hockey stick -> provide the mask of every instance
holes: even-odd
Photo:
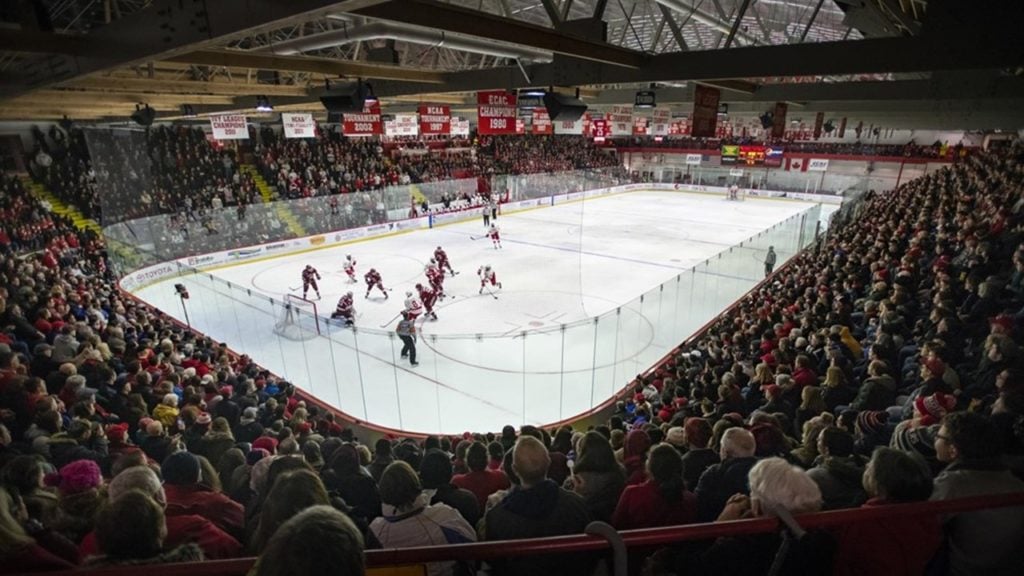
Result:
[[[482,236],[473,236],[471,235],[468,237],[472,240],[476,240],[481,239],[487,237],[486,235]]]
[[[498,296],[489,288],[491,287],[487,287],[487,291],[493,298],[497,300],[498,298]]]
[[[381,325],[380,324],[380,328],[385,328],[402,315],[401,311],[399,314],[397,314],[385,323]]]
[[[289,290],[293,292],[294,292],[300,289],[302,287],[300,286],[296,287],[288,287]]]

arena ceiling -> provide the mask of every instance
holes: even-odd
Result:
[[[267,96],[278,110],[316,110],[327,79],[362,78],[371,82],[389,112],[423,101],[446,103],[471,116],[475,90],[532,87],[581,88],[582,97],[596,107],[631,102],[636,90],[655,87],[659,101],[687,111],[696,82],[721,87],[731,114],[759,114],[776,101],[789,101],[796,114],[822,112],[895,128],[1017,128],[1024,124],[1024,29],[1024,2],[964,2],[951,0],[269,0],[11,0],[0,7],[0,120],[53,119],[66,115],[73,120],[122,121],[141,103],[148,103],[164,118],[180,117],[180,104],[190,104],[199,113],[241,110],[254,115],[255,96]]]

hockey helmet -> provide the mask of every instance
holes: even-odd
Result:
[[[371,268],[369,271],[371,273],[372,273],[376,272],[375,268]]]
[[[490,270],[491,269],[491,265],[488,264],[484,266],[485,271],[486,270]]]
[[[410,291],[406,291],[406,296],[408,297],[412,297],[413,295],[414,294]]]
[[[353,292],[351,291],[349,291],[345,294],[349,297],[353,297]]]
[[[415,286],[416,289],[418,290],[422,290],[423,288],[422,284],[421,283],[417,283]]]

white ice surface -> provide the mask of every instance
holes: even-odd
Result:
[[[172,283],[186,282],[192,295],[187,302],[192,327],[235,349],[351,416],[379,425],[412,432],[455,433],[500,429],[503,424],[547,424],[580,414],[603,402],[638,372],[648,367],[758,280],[764,252],[735,250],[728,267],[714,266],[712,274],[695,274],[690,270],[722,251],[812,206],[808,203],[748,198],[745,202],[729,202],[720,197],[672,192],[633,192],[498,217],[504,248],[495,250],[488,238],[470,239],[484,230],[479,220],[220,268],[205,274],[167,280],[138,290],[137,296],[184,321]],[[321,273],[319,315],[327,317],[344,291],[355,292],[357,331],[322,324],[323,335],[300,342],[277,337],[272,330],[280,315],[279,301],[301,282],[300,273],[310,263]],[[424,282],[423,269],[438,244],[445,248],[458,275],[444,281],[449,298],[437,305],[438,321],[422,323],[418,368],[397,357],[402,343],[389,335],[404,298],[417,282]],[[490,263],[504,288],[480,296],[476,269]],[[366,300],[362,275],[373,266],[391,291],[387,301],[377,291]],[[356,258],[359,283],[350,285],[341,267],[346,253]],[[586,319],[604,315],[598,324]],[[558,326],[575,323],[563,332]]]

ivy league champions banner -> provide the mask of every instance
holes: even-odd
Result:
[[[537,135],[549,135],[554,133],[552,122],[546,109],[540,108],[536,108],[532,110],[532,134]]]
[[[248,139],[248,133],[246,117],[243,115],[220,115],[210,117],[212,132],[214,139],[218,140],[241,139]]]
[[[516,134],[517,104],[517,95],[503,90],[487,91],[478,92],[478,129],[480,134]]]
[[[418,110],[420,117],[420,131],[422,135],[448,135],[451,131],[451,120],[450,107],[441,105],[420,105]]]
[[[382,134],[383,130],[381,118],[381,111],[379,102],[367,102],[362,113],[347,113],[343,115],[342,130],[345,135],[351,137],[363,137],[378,136]]]

